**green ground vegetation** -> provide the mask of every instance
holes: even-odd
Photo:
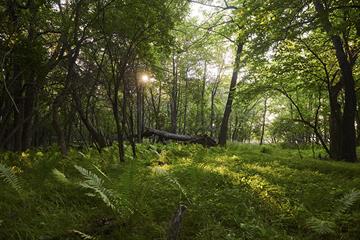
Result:
[[[180,204],[187,206],[182,222],[180,239],[225,239],[229,240],[242,239],[357,239],[360,235],[360,164],[341,162],[319,159],[319,150],[303,149],[284,149],[279,146],[230,145],[226,148],[206,148],[196,145],[183,145],[175,144],[161,145],[145,143],[138,146],[138,159],[119,164],[116,146],[105,148],[100,155],[95,149],[79,150],[71,149],[67,157],[63,157],[55,148],[44,150],[33,150],[20,153],[2,153],[0,160],[0,239],[166,239],[170,219]]]

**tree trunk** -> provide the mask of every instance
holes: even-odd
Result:
[[[14,139],[13,150],[16,151],[22,151],[22,140],[23,132],[24,112],[24,100],[22,95],[20,95],[19,97],[18,95],[18,100],[16,103],[18,107],[18,111],[14,111],[14,124],[13,128],[17,128],[17,130],[14,135]]]
[[[124,146],[123,133],[120,120],[119,111],[118,96],[116,95],[118,94],[114,95],[113,109],[113,113],[116,126],[117,135],[118,149],[119,158],[120,162],[124,162],[125,160]]]
[[[263,144],[264,136],[265,128],[266,120],[267,108],[267,104],[268,98],[265,98],[264,103],[264,110],[262,118],[262,123],[261,132],[260,143],[258,144],[262,145]]]
[[[52,124],[57,136],[57,142],[63,156],[67,155],[67,148],[66,144],[64,128],[60,125],[59,118],[59,110],[61,102],[64,100],[62,96],[58,96],[54,101],[52,108]]]
[[[359,106],[358,104],[358,108],[356,116],[356,123],[357,129],[356,127],[357,135],[356,142],[357,146],[360,146],[360,117]]]
[[[228,128],[228,124],[230,115],[232,110],[232,104],[234,95],[236,88],[237,81],[239,68],[240,68],[240,58],[242,51],[243,47],[243,43],[239,42],[238,44],[237,42],[237,47],[234,64],[234,67],[231,80],[230,87],[226,104],[224,113],[221,124],[219,136],[219,143],[221,146],[225,146],[226,144]]]
[[[356,99],[355,82],[353,76],[352,68],[351,64],[348,60],[345,51],[343,47],[343,42],[340,36],[336,34],[331,23],[329,19],[329,15],[328,11],[320,0],[314,0],[315,9],[319,15],[321,24],[327,33],[329,35],[336,53],[336,57],[340,67],[340,69],[344,83],[344,88],[345,98],[343,114],[342,119],[342,136],[341,151],[342,159],[349,162],[353,162],[357,161],[356,150],[356,134],[355,129]]]
[[[161,96],[161,90],[162,86],[160,81],[159,91],[158,100],[157,102],[156,100],[152,88],[149,89],[150,94],[150,98],[153,112],[155,119],[155,128],[159,129],[160,128],[162,127],[160,123],[160,114]]]
[[[177,131],[177,99],[178,93],[177,86],[178,82],[177,69],[175,55],[174,53],[173,58],[173,78],[172,82],[171,99],[170,108],[171,106],[171,131],[172,133],[176,133]]]
[[[137,90],[136,101],[136,108],[137,134],[137,142],[141,143],[142,141],[143,123],[143,96],[144,88],[140,82],[139,78],[137,81],[136,90]]]
[[[161,141],[168,140],[172,140],[179,141],[187,143],[192,143],[201,144],[204,146],[211,147],[216,145],[216,141],[210,137],[206,136],[208,135],[194,136],[187,135],[175,134],[170,132],[154,129],[148,128],[144,133],[144,137],[158,136]]]
[[[96,144],[99,149],[106,147],[106,142],[105,138],[93,125],[84,112],[82,107],[80,98],[78,97],[76,93],[72,92],[74,93],[72,94],[75,105],[76,110],[81,120],[84,124],[86,128],[89,132]]]
[[[23,85],[24,85],[21,72],[20,67],[18,64],[14,63],[14,66],[12,80],[15,83],[13,89],[14,87],[13,93],[14,91],[14,99],[16,106],[16,110],[14,107],[13,128],[17,128],[17,130],[14,135],[13,142],[13,150],[16,151],[21,151],[22,149],[22,137],[23,133],[24,111],[24,106]],[[13,61],[16,61],[16,58],[14,58]]]
[[[31,116],[29,121],[24,122],[23,128],[22,145],[22,150],[26,150],[27,149],[31,146],[33,129],[33,120],[34,110],[35,100],[37,93],[35,77],[35,73],[33,72],[32,72],[29,77],[28,83],[25,92],[24,103],[23,108],[24,106],[24,118]]]
[[[341,115],[341,107],[337,100],[339,91],[338,91],[331,86],[330,89],[329,93],[330,111],[329,127],[330,141],[330,157],[337,160],[340,160],[342,156],[342,152],[341,154],[342,148],[341,146],[342,142],[342,127],[341,120],[342,122]]]
[[[231,139],[233,142],[238,140],[238,134],[239,118],[237,114],[235,117],[235,121],[233,130],[232,134]]]
[[[126,135],[126,139],[130,142],[133,158],[134,159],[136,159],[136,146],[135,131],[134,116],[135,114],[133,110],[134,109],[131,98],[129,87],[129,83],[127,78],[123,78],[123,89],[122,110],[122,127],[123,131]],[[140,101],[140,116],[139,114],[140,119],[139,119],[141,128],[143,125],[143,116],[144,118],[142,107],[143,96],[141,96]],[[143,131],[142,128],[138,130],[140,130],[141,134],[141,136]],[[126,100],[129,99],[129,101]],[[144,87],[143,85],[142,88]]]
[[[188,68],[185,73],[185,86],[184,95],[185,93],[184,100],[184,109],[183,126],[183,131],[181,131],[185,134],[186,134],[187,122],[188,103],[188,94],[189,88],[188,90],[189,81],[187,77],[187,74]]]
[[[210,135],[212,138],[215,134],[216,127],[215,124],[215,99],[216,91],[215,94],[212,92],[211,97],[210,115]]]
[[[204,70],[202,82],[201,91],[200,114],[201,132],[203,135],[205,132],[205,100],[206,82],[207,74],[206,76],[207,68],[207,63],[205,60],[204,65]]]

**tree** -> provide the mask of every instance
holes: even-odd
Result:
[[[276,51],[277,45],[285,39],[290,40],[298,39],[302,40],[316,35],[327,34],[328,39],[332,41],[332,48],[327,56],[330,60],[336,58],[340,76],[330,74],[330,68],[323,59],[321,51],[321,45],[317,48],[303,41],[301,42],[306,46],[306,51],[310,51],[320,64],[325,72],[325,77],[318,78],[320,82],[325,78],[328,83],[328,89],[330,101],[331,116],[331,148],[330,152],[332,157],[338,159],[344,159],[347,161],[356,161],[355,144],[355,128],[354,123],[356,107],[355,85],[352,71],[357,58],[357,50],[359,46],[356,39],[357,32],[358,8],[354,7],[350,1],[343,2],[335,1],[328,1],[325,5],[323,1],[305,1],[301,2],[287,1],[269,1],[265,3],[262,1],[252,1],[245,10],[251,17],[248,25],[253,31],[253,37],[251,47],[254,53],[264,54],[269,49]],[[341,95],[341,90],[344,90],[345,98],[343,112],[341,118],[339,115],[340,110],[338,102]],[[336,138],[341,138],[340,148]],[[319,44],[319,38],[311,43]],[[327,45],[327,38],[322,44]],[[337,18],[331,18],[334,16],[340,16]],[[334,80],[340,77],[340,80]]]

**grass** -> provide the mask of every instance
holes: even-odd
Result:
[[[124,164],[117,163],[115,146],[104,150],[100,155],[93,149],[82,152],[71,150],[69,157],[63,158],[55,149],[30,151],[21,154],[5,153],[0,154],[0,162],[11,168],[18,178],[24,193],[20,194],[3,181],[0,190],[0,239],[92,239],[166,239],[169,222],[180,203],[187,206],[182,225],[180,239],[225,239],[229,240],[242,239],[357,239],[360,234],[360,196],[356,190],[360,188],[360,165],[333,161],[314,159],[311,150],[301,150],[301,158],[297,150],[283,149],[277,146],[231,145],[225,149],[216,147],[208,149],[195,145],[181,145],[177,144],[161,145],[142,144],[138,146],[138,160],[134,161],[130,160]],[[109,207],[91,183],[87,182],[87,188],[81,186],[86,179],[73,165],[78,165],[97,175],[110,198],[115,203],[116,209]]]

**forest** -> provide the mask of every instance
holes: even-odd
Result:
[[[0,239],[68,240],[85,239],[184,240],[297,239],[359,239],[360,233],[360,91],[360,0],[63,0],[1,0],[0,8]]]

